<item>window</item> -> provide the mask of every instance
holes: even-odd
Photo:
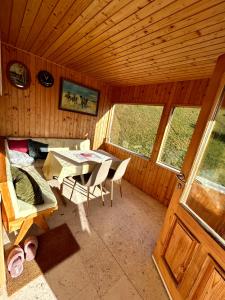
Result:
[[[197,121],[200,110],[200,108],[187,107],[177,107],[173,109],[173,111],[165,135],[161,148],[158,160],[158,162],[179,170],[182,166],[185,154],[186,154],[193,132]]]
[[[111,129],[110,138],[110,142],[139,154],[149,157],[151,154],[157,132],[163,108],[163,106],[137,105],[118,104],[114,106],[114,110]]]
[[[200,224],[221,243],[224,248],[225,244],[225,220],[224,216],[225,210],[225,87],[220,96],[221,105],[216,109],[207,123],[195,160],[189,177],[180,201],[195,217]]]
[[[225,105],[225,101],[223,101],[223,106],[219,110],[215,118],[214,127],[212,132],[200,166],[198,175],[204,183],[209,183],[213,184],[214,182],[215,187],[219,190],[223,189],[223,193],[225,193]]]

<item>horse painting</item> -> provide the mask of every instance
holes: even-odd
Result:
[[[98,100],[99,92],[95,90],[84,87],[70,81],[62,79],[61,84],[61,90],[60,108],[63,109],[78,112],[84,113],[92,115],[97,115],[98,104]]]

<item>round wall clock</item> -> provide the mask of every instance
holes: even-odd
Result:
[[[47,71],[43,70],[42,70],[40,71],[39,71],[38,75],[38,79],[40,83],[41,84],[46,87],[52,87],[54,83],[54,79],[52,75]]]
[[[9,63],[7,67],[7,76],[9,80],[12,85],[18,88],[24,89],[30,86],[30,74],[28,68],[22,63],[17,61],[13,61]]]

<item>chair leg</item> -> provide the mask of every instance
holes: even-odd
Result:
[[[112,208],[113,198],[113,181],[111,181],[111,206]]]
[[[60,187],[58,191],[58,195],[59,195],[62,202],[64,206],[67,206],[67,204],[62,194],[63,192],[63,183],[64,182],[60,183]]]
[[[45,232],[47,232],[49,229],[49,227],[47,223],[45,218],[43,218],[45,217],[41,215],[35,218],[34,219],[34,223],[39,227]]]
[[[101,191],[102,203],[104,207],[104,202],[103,191],[102,184],[100,184],[100,189]]]
[[[94,195],[95,190],[97,186],[98,185],[94,186],[93,193]]]
[[[73,193],[75,189],[76,184],[76,180],[75,180],[72,190],[70,198],[71,201],[73,194]]]
[[[28,231],[30,227],[31,227],[34,222],[34,219],[32,218],[28,219],[26,219],[23,223],[20,229],[19,234],[18,234],[16,239],[14,243],[14,245],[18,245],[20,242],[24,237]]]
[[[89,197],[90,191],[90,187],[87,187],[87,209],[89,209]]]
[[[103,183],[102,188],[103,186],[103,191],[106,192],[107,192],[106,185],[107,178]]]
[[[122,181],[121,179],[119,183],[120,185],[120,189],[121,199],[122,197]]]

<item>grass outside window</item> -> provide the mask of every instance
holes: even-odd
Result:
[[[161,164],[168,166],[177,170],[181,169],[184,159],[186,153],[191,140],[192,135],[194,131],[200,110],[200,108],[194,107],[175,107],[171,115],[167,130],[166,131],[165,136],[162,143],[160,153],[158,160]]]
[[[115,104],[114,109],[110,137],[110,142],[114,144],[129,150],[138,154],[148,157],[151,155],[157,132],[163,110],[163,106],[140,105]]]

